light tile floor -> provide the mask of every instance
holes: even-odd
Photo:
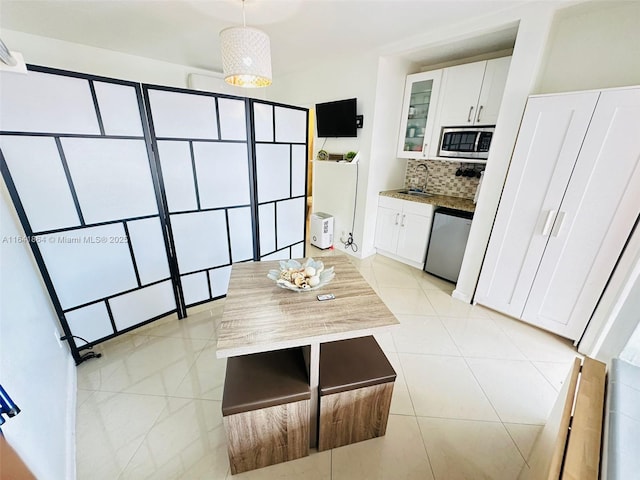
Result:
[[[516,479],[550,410],[576,352],[570,342],[484,308],[459,302],[450,296],[453,285],[395,261],[378,256],[352,261],[402,323],[394,331],[377,336],[397,372],[387,436],[320,453],[313,451],[310,457],[234,476],[238,479],[329,479],[338,480],[405,479],[428,480],[485,479],[509,480]],[[78,366],[77,429],[77,479],[230,479],[221,411],[225,361],[215,358],[215,327],[223,306],[223,300],[198,307],[182,322],[171,316],[95,347],[104,357]],[[317,256],[319,251],[311,247],[307,254]]]

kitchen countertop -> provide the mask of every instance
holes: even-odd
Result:
[[[421,196],[404,194],[399,192],[407,189],[397,189],[379,192],[379,195],[386,196],[398,199],[430,204],[440,207],[444,207],[469,212],[475,212],[475,204],[473,200],[443,195],[436,194],[426,197]]]

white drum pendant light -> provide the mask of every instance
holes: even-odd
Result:
[[[269,86],[272,82],[271,58],[270,49],[270,40],[267,34],[258,29],[246,26],[244,7],[244,0],[242,0],[243,27],[230,27],[220,32],[223,73],[226,82],[232,85],[250,88]]]

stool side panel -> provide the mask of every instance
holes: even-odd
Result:
[[[225,416],[223,420],[227,436],[228,455],[232,474],[239,473],[300,458],[309,455],[309,400],[297,402]]]
[[[393,390],[394,382],[386,383],[320,397],[320,418],[318,450],[321,451],[354,443],[385,435]]]

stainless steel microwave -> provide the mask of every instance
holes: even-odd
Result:
[[[443,157],[470,159],[487,159],[491,142],[495,127],[443,127],[441,135],[438,156]]]

